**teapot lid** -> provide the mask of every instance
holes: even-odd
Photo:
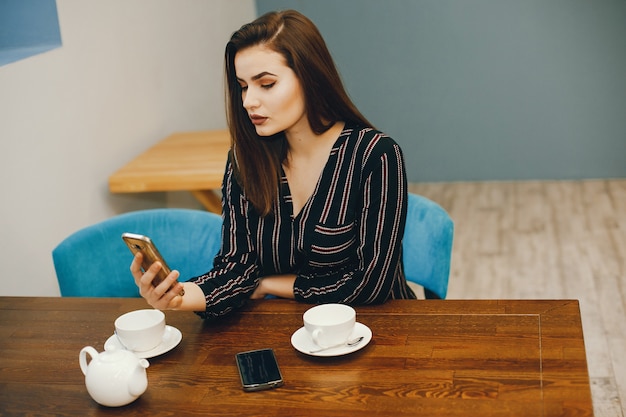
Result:
[[[99,359],[103,362],[116,362],[124,360],[127,360],[131,358],[138,360],[139,359],[133,352],[123,349],[119,349],[114,346],[110,347],[105,347],[105,351],[100,355]]]

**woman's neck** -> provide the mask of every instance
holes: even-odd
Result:
[[[337,122],[323,133],[319,135],[315,134],[310,128],[295,132],[286,132],[286,138],[289,146],[288,159],[308,159],[317,157],[321,153],[327,155],[341,133],[344,127],[344,122]]]

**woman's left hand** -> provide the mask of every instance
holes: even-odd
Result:
[[[259,280],[259,284],[254,291],[250,298],[251,299],[260,299],[264,298],[267,295],[263,287],[263,283],[264,279]]]
[[[259,284],[251,296],[250,299],[261,299],[268,295],[272,295],[284,298],[294,299],[294,295],[293,288],[296,277],[294,274],[289,274],[283,275],[268,276],[260,279]]]

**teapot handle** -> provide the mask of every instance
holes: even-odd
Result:
[[[86,346],[80,351],[79,358],[79,362],[81,370],[85,376],[87,372],[87,366],[88,366],[87,362],[86,353],[90,355],[92,360],[96,358],[99,355],[95,348],[94,348],[90,346]]]

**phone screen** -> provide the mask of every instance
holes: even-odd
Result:
[[[273,350],[271,348],[238,353],[236,359],[243,387],[247,391],[254,391],[278,387],[283,384],[282,376]]]

